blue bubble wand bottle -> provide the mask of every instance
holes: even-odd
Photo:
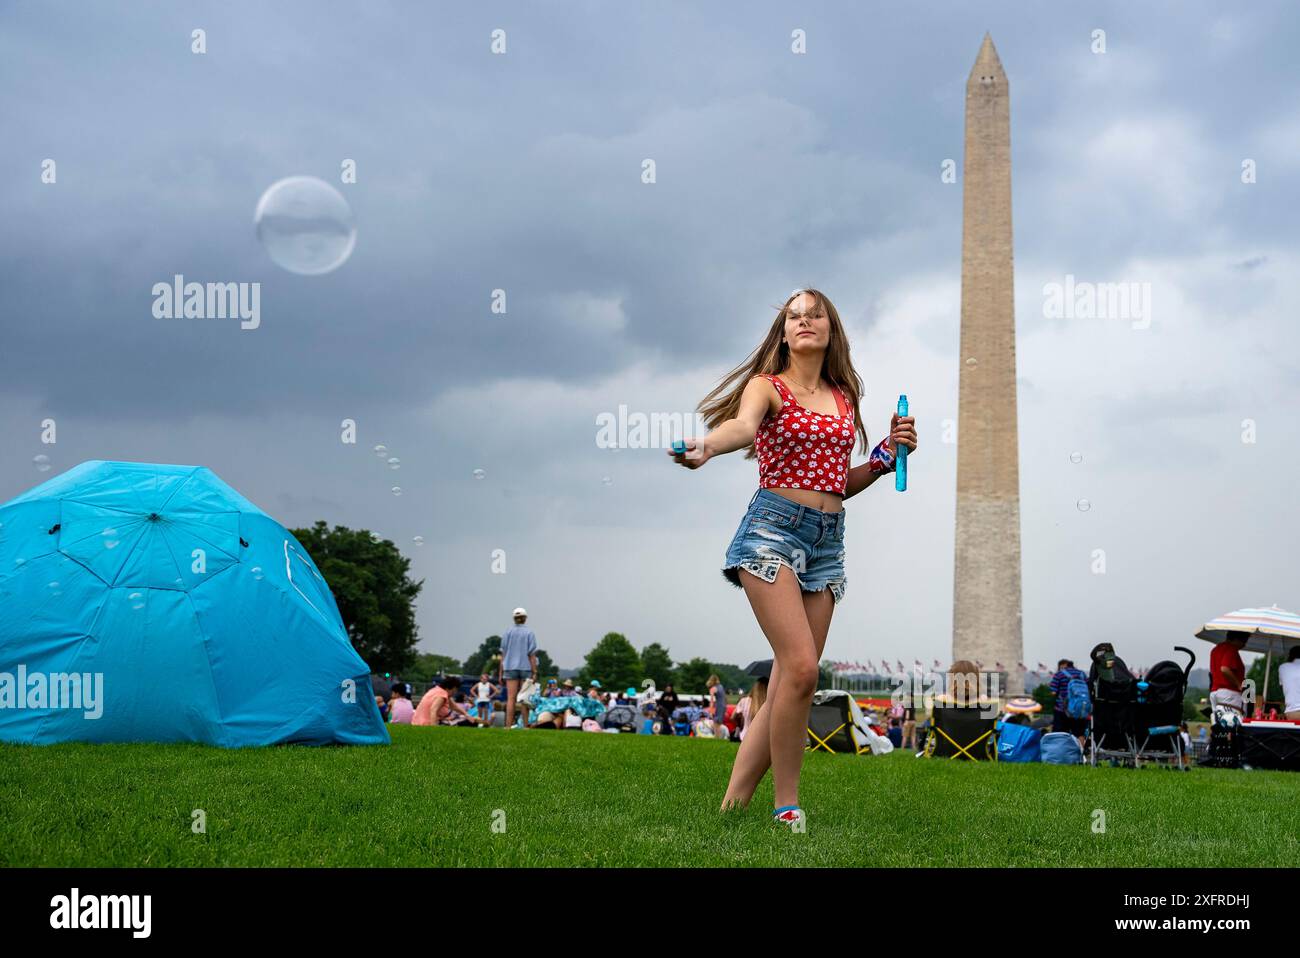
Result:
[[[898,442],[895,452],[896,463],[895,480],[896,491],[902,492],[907,490],[907,460],[908,446]],[[900,394],[897,409],[897,415],[902,418],[908,415],[908,402],[906,394]]]

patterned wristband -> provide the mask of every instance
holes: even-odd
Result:
[[[895,458],[886,447],[887,440],[883,440],[871,451],[868,461],[868,465],[872,473],[885,474],[895,471]]]

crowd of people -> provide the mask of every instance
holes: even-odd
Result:
[[[733,707],[728,706],[726,688],[717,675],[709,676],[709,692],[702,703],[699,696],[680,696],[671,682],[662,689],[605,690],[598,679],[584,686],[569,679],[549,678],[542,689],[524,682],[511,710],[509,699],[500,710],[516,716],[506,729],[552,729],[581,728],[589,731],[626,730],[628,725],[644,734],[663,734],[743,740],[746,725],[765,699],[766,679],[758,679]],[[448,676],[437,681],[414,703],[410,685],[400,680],[391,686],[388,696],[376,695],[376,704],[386,722],[423,726],[435,725],[488,727],[493,723],[502,686],[486,673],[466,689],[460,676]],[[634,723],[625,720],[628,715],[638,716]]]
[[[504,690],[504,728],[581,728],[591,731],[636,731],[646,733],[689,735],[704,738],[743,738],[746,724],[762,704],[767,683],[764,677],[729,710],[726,689],[718,675],[709,676],[706,701],[697,705],[698,696],[680,697],[671,682],[662,689],[605,690],[600,680],[592,679],[585,687],[571,679],[548,678],[544,687],[538,687],[537,639],[527,623],[527,610],[517,607],[512,614],[514,625],[503,635],[495,676],[485,671],[466,689],[462,678],[452,675],[440,679],[414,704],[408,683],[394,682],[387,697],[376,695],[376,704],[386,722],[416,725],[473,725],[486,728],[493,723],[496,703]],[[639,719],[623,721],[629,713]]]
[[[470,684],[455,675],[440,679],[414,704],[409,685],[400,681],[392,686],[387,697],[376,695],[376,703],[386,722],[415,725],[491,725],[502,697],[505,729],[580,728],[591,731],[621,731],[741,740],[766,697],[767,679],[760,676],[732,708],[728,706],[726,689],[717,674],[709,676],[706,696],[680,696],[671,682],[662,688],[607,690],[594,678],[585,687],[571,679],[550,678],[539,687],[536,634],[527,626],[527,611],[517,607],[512,616],[514,624],[503,637],[495,675],[484,671]],[[1051,731],[1068,733],[1085,746],[1091,706],[1088,696],[1089,678],[1071,659],[1061,658],[1048,686],[1053,701]],[[1211,704],[1240,709],[1245,672],[1239,653],[1245,634],[1231,633],[1211,653]],[[919,749],[918,718],[915,703],[905,700],[892,703],[884,715],[867,714],[868,723],[884,732],[896,748]],[[1279,672],[1286,700],[1286,718],[1300,721],[1300,646],[1296,646]],[[978,671],[972,663],[955,663],[949,671],[953,681]],[[1191,737],[1185,721],[1179,731],[1185,749],[1191,752]]]

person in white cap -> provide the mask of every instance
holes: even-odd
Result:
[[[516,701],[521,683],[526,678],[536,679],[537,667],[537,641],[533,630],[525,626],[527,611],[521,607],[513,611],[514,625],[502,636],[499,678],[504,680],[507,688],[505,721],[507,730],[513,729]],[[527,727],[529,708],[525,705],[520,705],[524,727]]]

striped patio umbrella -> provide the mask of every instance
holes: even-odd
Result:
[[[1266,695],[1271,675],[1271,665],[1274,652],[1285,654],[1290,647],[1300,643],[1300,615],[1273,605],[1267,608],[1249,608],[1227,613],[1207,623],[1196,633],[1197,637],[1216,644],[1224,640],[1228,631],[1239,631],[1249,634],[1244,650],[1266,654],[1264,687],[1261,691],[1261,698]]]
[[[1227,613],[1207,623],[1196,633],[1197,637],[1216,643],[1223,641],[1228,631],[1246,632],[1250,636],[1245,646],[1246,651],[1266,653],[1276,649],[1284,650],[1300,641],[1300,616],[1275,605],[1266,608],[1249,608]]]

